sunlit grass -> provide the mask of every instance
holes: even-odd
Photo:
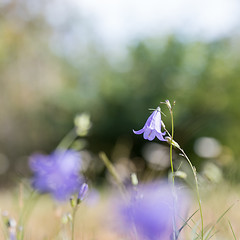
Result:
[[[227,183],[222,183],[220,187],[214,186],[211,190],[203,191],[203,213],[205,225],[210,227],[214,225],[219,217],[233,204],[234,205],[219,222],[212,233],[216,234],[210,239],[221,240],[228,240],[234,239],[229,223],[229,220],[236,236],[236,237],[240,236],[239,221],[240,223],[239,205],[238,198],[239,200],[240,190],[236,185],[234,187]],[[83,202],[80,206],[76,216],[75,239],[91,240],[96,239],[115,240],[119,240],[123,239],[121,235],[117,230],[117,222],[114,222],[114,216],[109,199],[113,196],[109,191],[103,190],[100,193],[100,199],[94,203]],[[25,239],[32,239],[36,240],[49,239],[69,239],[70,233],[70,229],[68,223],[63,223],[62,217],[71,212],[70,203],[60,204],[56,204],[49,196],[45,195],[40,197],[33,209],[25,227]],[[7,210],[9,217],[15,218],[17,220],[19,216],[19,202],[16,198],[14,191],[2,191],[0,194],[1,215]],[[180,239],[191,239],[191,233],[195,225],[200,220],[196,213],[183,230]],[[192,205],[189,211],[189,217],[197,208],[197,203],[192,202]],[[4,239],[3,229],[6,227],[1,223],[0,239]]]

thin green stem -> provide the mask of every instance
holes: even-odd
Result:
[[[173,188],[174,186],[174,178],[175,180],[174,172],[173,163],[173,159],[172,155],[173,147],[171,143],[170,148],[170,161],[172,174]],[[171,127],[172,131],[171,138],[171,142],[173,141],[174,129],[173,113],[171,109],[170,111],[171,117]]]
[[[203,240],[204,236],[204,227],[203,216],[201,202],[199,190],[199,186],[198,182],[196,169],[192,164],[190,160],[186,154],[183,149],[179,148],[179,149],[182,153],[185,158],[188,162],[193,172],[195,181],[197,197],[197,199],[199,207],[200,214],[201,220],[201,239]]]
[[[73,143],[76,140],[77,136],[75,130],[75,128],[73,128],[73,129],[69,131],[61,141],[56,148],[57,150],[64,149],[68,149]]]
[[[179,149],[182,153],[185,158],[188,162],[191,168],[194,175],[195,183],[196,187],[197,199],[199,207],[201,222],[201,239],[203,240],[204,238],[204,229],[203,216],[201,204],[199,189],[199,187],[196,170],[194,166],[192,164],[190,160],[187,156],[183,149],[180,147],[178,143],[173,140],[174,130],[173,117],[173,113],[172,108],[168,106],[171,116],[172,134],[169,133],[164,124],[162,124],[163,127],[165,131],[166,131],[170,138],[170,159],[172,175],[173,185],[174,188],[174,172],[172,158],[172,151],[173,145]]]
[[[75,223],[76,214],[78,206],[77,204],[73,209],[72,216],[72,227],[71,231],[72,229],[71,234],[71,240],[74,240],[74,237]]]
[[[170,147],[170,160],[172,176],[173,195],[173,205],[174,209],[173,224],[173,240],[176,240],[177,236],[176,235],[176,225],[175,212],[176,214],[175,207],[176,200],[175,183],[175,177],[173,165],[173,146],[171,143]],[[171,142],[173,141],[174,130],[174,126],[173,113],[172,109],[168,109],[170,110],[171,118],[171,133],[172,131],[171,138]]]
[[[231,223],[228,219],[228,223],[231,229],[232,235],[233,233],[234,240],[237,240],[237,238],[233,230],[233,228]]]
[[[125,187],[122,182],[114,166],[108,158],[106,154],[104,152],[100,152],[99,155],[100,159],[102,160],[109,172],[113,177],[116,182],[118,187],[119,187],[120,190],[124,197],[125,189]]]
[[[234,238],[234,240],[238,240],[237,239],[232,226],[230,221],[228,220],[229,225]]]
[[[24,228],[27,222],[28,218],[29,217],[32,210],[37,202],[38,198],[39,200],[39,195],[37,194],[35,190],[33,190],[30,195],[23,207],[22,212],[21,210],[20,216],[18,222],[18,226],[19,230],[21,227],[21,231],[18,232],[17,240],[18,239],[23,240],[24,238]]]

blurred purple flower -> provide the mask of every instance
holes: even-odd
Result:
[[[175,205],[173,207],[173,200],[172,187],[164,183],[157,182],[159,183],[155,183],[139,186],[135,190],[130,192],[130,201],[123,200],[120,204],[118,202],[118,217],[120,218],[122,227],[122,231],[129,235],[134,239],[145,240],[160,240],[158,239],[170,240],[174,230],[173,227],[173,219],[175,214],[177,220],[181,219],[180,216],[180,210],[186,209],[186,200],[183,205],[183,197],[182,192],[175,201]],[[181,223],[184,224],[183,220]]]
[[[79,189],[83,181],[82,177],[79,173],[81,167],[80,163],[81,159],[79,153],[75,151],[71,150],[60,150],[54,152],[50,155],[35,154],[30,157],[30,161],[29,165],[34,174],[32,181],[32,186],[41,193],[50,193],[55,199],[60,201],[69,199],[70,195],[76,193]]]
[[[80,203],[82,201],[84,201],[82,200],[86,197],[88,190],[88,184],[87,183],[83,183],[80,188],[78,195],[77,201]]]
[[[161,111],[160,107],[157,107],[157,108],[150,116],[147,120],[143,128],[137,131],[133,130],[134,133],[136,134],[140,134],[144,133],[143,135],[144,139],[149,139],[147,140],[151,141],[156,137],[161,141],[166,141],[163,136],[167,133],[165,132],[161,132]]]

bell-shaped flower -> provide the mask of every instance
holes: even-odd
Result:
[[[166,141],[166,139],[164,139],[164,134],[165,136],[166,132],[161,132],[161,111],[160,107],[157,107],[157,108],[150,116],[147,120],[143,128],[137,131],[133,130],[134,133],[137,134],[143,134],[144,139],[149,139],[147,140],[151,141],[156,137],[161,141]]]

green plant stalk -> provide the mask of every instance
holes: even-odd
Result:
[[[182,148],[177,144],[177,146],[176,146],[182,153],[185,158],[188,162],[191,168],[194,175],[195,182],[197,195],[197,199],[199,207],[201,222],[201,239],[203,240],[204,238],[204,226],[202,209],[201,204],[200,196],[199,192],[198,181],[195,167],[192,164],[190,160]],[[172,133],[172,134],[169,133],[167,129],[166,129],[164,125],[163,124],[164,129],[167,133],[171,139],[170,148],[170,157],[171,169],[173,177],[172,176],[173,182],[173,187],[174,185],[174,174],[172,156],[172,148],[174,143],[173,136],[174,132],[173,115],[172,109],[169,108],[170,113],[171,117]]]
[[[75,130],[75,128],[74,128],[68,132],[60,142],[56,148],[57,150],[66,149],[70,148],[70,147],[76,139],[77,137]]]
[[[72,215],[71,230],[71,240],[74,240],[74,236],[75,226],[75,222],[76,214],[78,207],[78,205],[74,206],[76,207],[73,207]]]
[[[109,172],[113,177],[116,182],[118,187],[119,187],[120,190],[124,197],[125,188],[115,168],[104,152],[100,152],[99,155],[100,159],[102,160]]]
[[[188,162],[193,172],[195,181],[197,197],[197,199],[199,207],[201,222],[201,239],[203,240],[204,238],[204,227],[203,216],[201,202],[199,190],[199,186],[197,176],[196,169],[192,164],[190,160],[182,148],[179,148],[179,149],[182,153],[185,158]]]
[[[21,210],[20,216],[18,222],[18,228],[21,227],[22,227],[22,231],[20,233],[18,230],[17,235],[17,239],[19,240],[23,240],[24,238],[24,233],[25,229],[24,228],[27,222],[28,218],[29,217],[32,210],[37,202],[38,198],[39,200],[39,195],[37,194],[35,190],[33,190],[30,195],[23,207],[22,212]]]
[[[170,147],[170,160],[171,168],[172,176],[173,186],[174,188],[175,180],[174,172],[173,163],[172,153],[173,151],[173,145],[171,144]],[[174,131],[174,127],[173,114],[172,110],[170,110],[171,118],[171,127],[172,131],[171,138],[171,143],[172,143],[173,139]]]
[[[172,176],[173,190],[173,202],[174,208],[173,225],[173,240],[176,240],[176,227],[175,210],[175,202],[176,198],[175,189],[175,178],[173,164],[173,145],[171,144],[170,147],[170,160]],[[171,118],[171,132],[172,130],[171,139],[171,143],[172,143],[173,139],[174,131],[174,126],[173,113],[172,109],[168,109],[170,110]]]

